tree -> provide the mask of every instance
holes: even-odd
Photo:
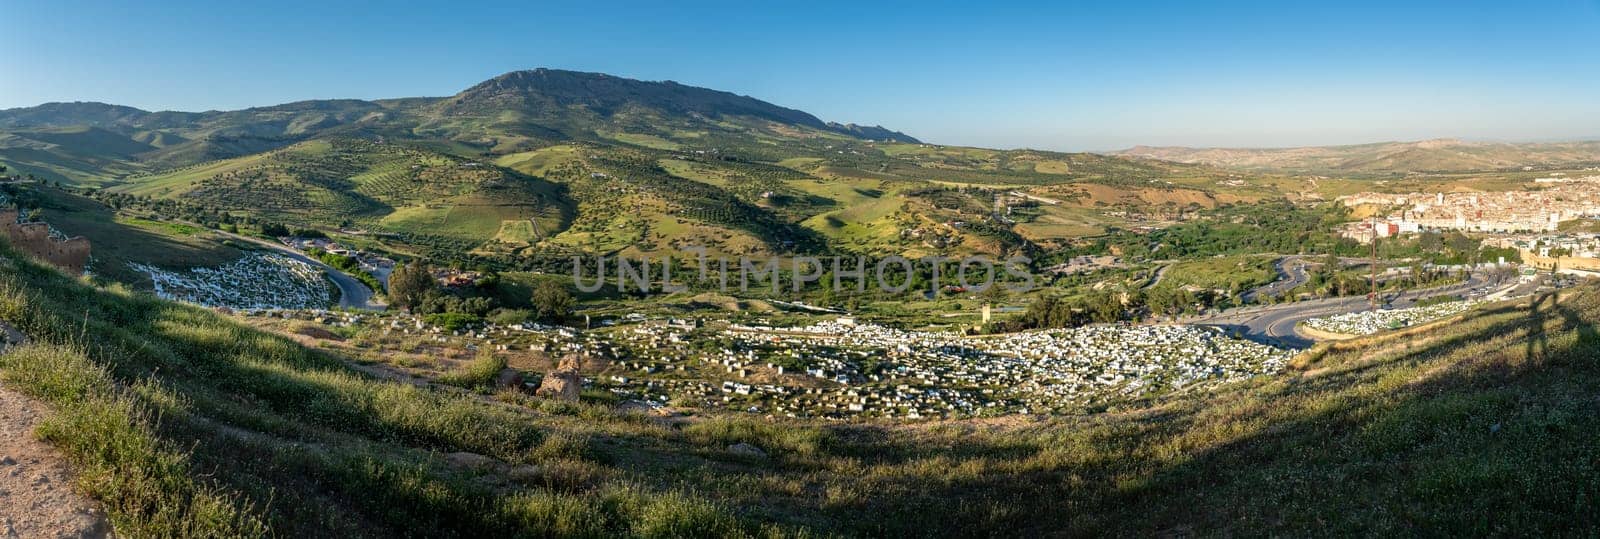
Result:
[[[563,284],[557,281],[541,280],[536,286],[532,294],[531,303],[538,319],[548,321],[558,321],[570,316],[576,304],[576,300]]]
[[[437,289],[438,285],[428,268],[419,260],[414,260],[407,265],[396,268],[390,276],[389,289],[390,300],[396,305],[409,309],[414,309],[421,305],[423,301]]]

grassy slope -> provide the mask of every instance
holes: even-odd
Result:
[[[1198,166],[1026,150],[1012,151],[859,141],[831,133],[763,124],[732,123],[713,130],[620,131],[563,144],[495,138],[490,164],[524,174],[530,195],[563,202],[553,207],[518,199],[511,206],[532,210],[474,216],[470,223],[455,223],[449,215],[455,208],[477,209],[515,193],[484,194],[471,204],[453,198],[470,193],[430,191],[416,185],[416,178],[484,157],[483,148],[455,148],[457,156],[347,139],[313,139],[270,151],[130,179],[117,190],[137,195],[176,197],[287,222],[329,225],[352,221],[355,226],[435,237],[433,248],[503,250],[530,247],[530,235],[579,249],[649,253],[681,245],[704,245],[723,253],[787,251],[791,242],[814,246],[822,242],[853,251],[886,253],[920,249],[920,242],[901,242],[901,228],[972,218],[927,214],[914,207],[896,223],[884,219],[901,210],[905,191],[933,185],[1029,190],[1045,197],[1080,191],[1087,193],[1073,208],[1047,208],[1053,214],[1016,228],[1030,240],[1047,244],[1100,233],[1125,221],[1104,214],[1121,203],[1203,207],[1280,195],[1253,178],[1236,185],[1234,175]],[[965,250],[985,250],[990,240],[974,237],[960,242]],[[540,234],[528,234],[524,226],[505,222],[538,219]],[[653,226],[644,238],[625,232]],[[545,180],[561,183],[569,191],[558,193]],[[509,241],[502,245],[482,245],[495,237]],[[613,180],[589,176],[604,173]]]
[[[88,492],[109,500],[119,531],[253,531],[259,522],[281,535],[325,534],[736,535],[801,528],[850,534],[911,535],[1232,533],[1298,535],[1339,532],[1381,535],[1418,533],[1551,535],[1600,529],[1594,507],[1600,484],[1600,405],[1592,391],[1600,382],[1600,289],[1493,308],[1428,334],[1359,340],[1314,352],[1286,374],[1131,411],[1068,418],[837,426],[736,417],[668,428],[592,406],[502,406],[451,391],[419,388],[358,375],[336,359],[191,307],[91,290],[31,264],[6,263],[0,270],[0,315],[45,344],[0,357],[0,374],[8,384],[50,401],[63,413],[41,432],[80,463]],[[488,475],[449,465],[436,454],[468,450],[532,469]],[[734,457],[720,448],[737,441],[756,443],[774,455],[766,462]]]
[[[1245,255],[1199,259],[1175,263],[1169,268],[1164,277],[1163,284],[1175,286],[1192,286],[1209,289],[1234,290],[1243,290],[1272,281],[1277,276],[1273,266],[1273,257]]]
[[[493,240],[505,223],[538,221],[541,230],[560,231],[571,221],[573,208],[559,187],[535,178],[519,175],[468,160],[402,146],[340,139],[307,141],[272,152],[207,163],[148,177],[118,189],[129,194],[174,198],[183,196],[226,209],[294,223],[336,226],[348,221],[357,226],[456,240],[470,246]]]
[[[194,227],[125,217],[97,201],[50,188],[38,187],[30,191],[38,196],[32,198],[43,210],[41,219],[68,235],[85,237],[90,241],[93,259],[92,270],[95,274],[117,282],[129,283],[144,288],[149,282],[148,276],[129,267],[128,263],[135,262],[173,269],[220,265],[239,259],[240,251],[225,245],[209,231]]]
[[[40,432],[82,467],[84,490],[107,501],[119,533],[135,536],[182,535],[258,535],[264,525],[280,536],[500,535],[537,530],[564,535],[727,535],[747,529],[721,509],[673,491],[655,491],[625,480],[599,482],[601,455],[588,450],[589,441],[548,421],[460,393],[419,388],[360,375],[336,359],[197,308],[86,288],[53,271],[7,259],[0,271],[0,315],[40,342],[0,358],[0,374],[8,384],[53,403],[62,413]],[[466,450],[526,467],[511,477],[475,478],[483,472],[449,464],[440,454]],[[557,411],[574,417],[583,407]]]
[[[136,141],[97,128],[85,127],[69,128],[24,130],[0,132],[0,163],[9,167],[12,174],[32,174],[42,179],[67,183],[90,185],[104,183],[120,175],[138,172],[144,168],[130,160],[132,154],[153,148]]]

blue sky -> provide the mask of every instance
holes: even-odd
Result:
[[[1505,2],[1018,2],[987,6],[976,2],[555,2],[148,2],[0,0],[0,109],[56,101],[90,100],[169,110],[233,109],[305,99],[445,96],[505,71],[538,67],[599,71],[646,80],[671,80],[753,96],[835,121],[880,124],[938,143],[1076,150],[1116,149],[1133,145],[1285,146],[1451,137],[1504,140],[1600,139],[1600,0]]]

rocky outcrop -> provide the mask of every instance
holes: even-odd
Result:
[[[42,223],[18,223],[19,211],[9,209],[0,211],[0,232],[14,249],[76,275],[84,272],[90,256],[90,244],[86,238],[76,237],[62,240],[52,235],[49,225]]]
[[[754,445],[746,443],[738,443],[728,447],[728,451],[732,454],[747,458],[762,459],[767,458],[767,453]]]
[[[560,362],[556,370],[546,374],[540,388],[536,391],[537,396],[568,402],[578,402],[583,384],[580,372],[585,359],[575,353],[564,357]]]
[[[27,337],[7,322],[0,320],[0,353],[3,353],[11,347],[27,344]]]

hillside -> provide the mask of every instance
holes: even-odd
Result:
[[[43,178],[78,183],[105,183],[135,171],[179,167],[266,151],[320,136],[356,136],[466,143],[474,151],[509,149],[566,140],[613,140],[638,144],[639,137],[690,138],[716,134],[803,132],[808,136],[831,136],[916,142],[907,135],[878,127],[826,123],[809,114],[743,96],[670,82],[647,82],[594,73],[539,69],[513,72],[479,83],[453,96],[381,100],[315,100],[233,111],[181,112],[150,112],[130,107],[97,103],[51,103],[33,107],[0,110],[0,162]],[[83,162],[88,157],[121,160],[121,167],[109,167],[103,162]],[[58,130],[81,131],[92,128],[92,136],[60,136]]]
[[[386,250],[460,262],[524,268],[579,252],[640,256],[698,246],[723,255],[830,251],[867,254],[946,255],[1035,253],[1122,227],[1162,226],[1220,205],[1286,196],[1277,178],[1233,173],[1206,166],[1079,153],[951,147],[925,144],[891,129],[827,122],[804,112],[725,92],[666,82],[640,81],[602,74],[542,69],[507,73],[443,98],[308,101],[234,111],[156,112],[96,103],[59,103],[0,111],[0,161],[14,171],[73,186],[101,188],[133,208],[161,214],[175,205],[209,225],[264,221],[357,236]]]
[[[327,138],[298,143],[278,150],[183,168],[139,178],[114,190],[127,195],[175,199],[214,210],[282,222],[413,236],[409,241],[468,250],[491,240],[508,223],[524,223],[548,232],[564,229],[573,217],[573,205],[562,186],[479,162],[413,147],[346,138]]]
[[[1245,170],[1332,174],[1345,173],[1396,173],[1442,171],[1488,171],[1534,167],[1578,167],[1600,165],[1600,142],[1516,143],[1472,142],[1449,139],[1411,142],[1390,142],[1358,145],[1285,148],[1234,148],[1136,147],[1112,153],[1116,155],[1148,158],[1187,163],[1199,163]]]
[[[343,358],[193,307],[93,288],[8,254],[0,254],[0,315],[36,342],[0,355],[0,383],[46,402],[59,412],[38,431],[82,470],[85,493],[104,502],[119,536],[424,535],[700,536],[1065,534],[1074,535],[1240,534],[1307,535],[1335,528],[1389,536],[1423,529],[1456,535],[1585,533],[1600,526],[1590,508],[1600,482],[1597,403],[1600,291],[1591,288],[1486,308],[1450,325],[1413,334],[1365,339],[1314,350],[1281,374],[1102,414],[1035,419],[850,424],[712,415],[665,421],[615,409],[599,399],[573,405],[376,377]],[[739,442],[757,446],[768,456],[755,458],[728,449]]]

